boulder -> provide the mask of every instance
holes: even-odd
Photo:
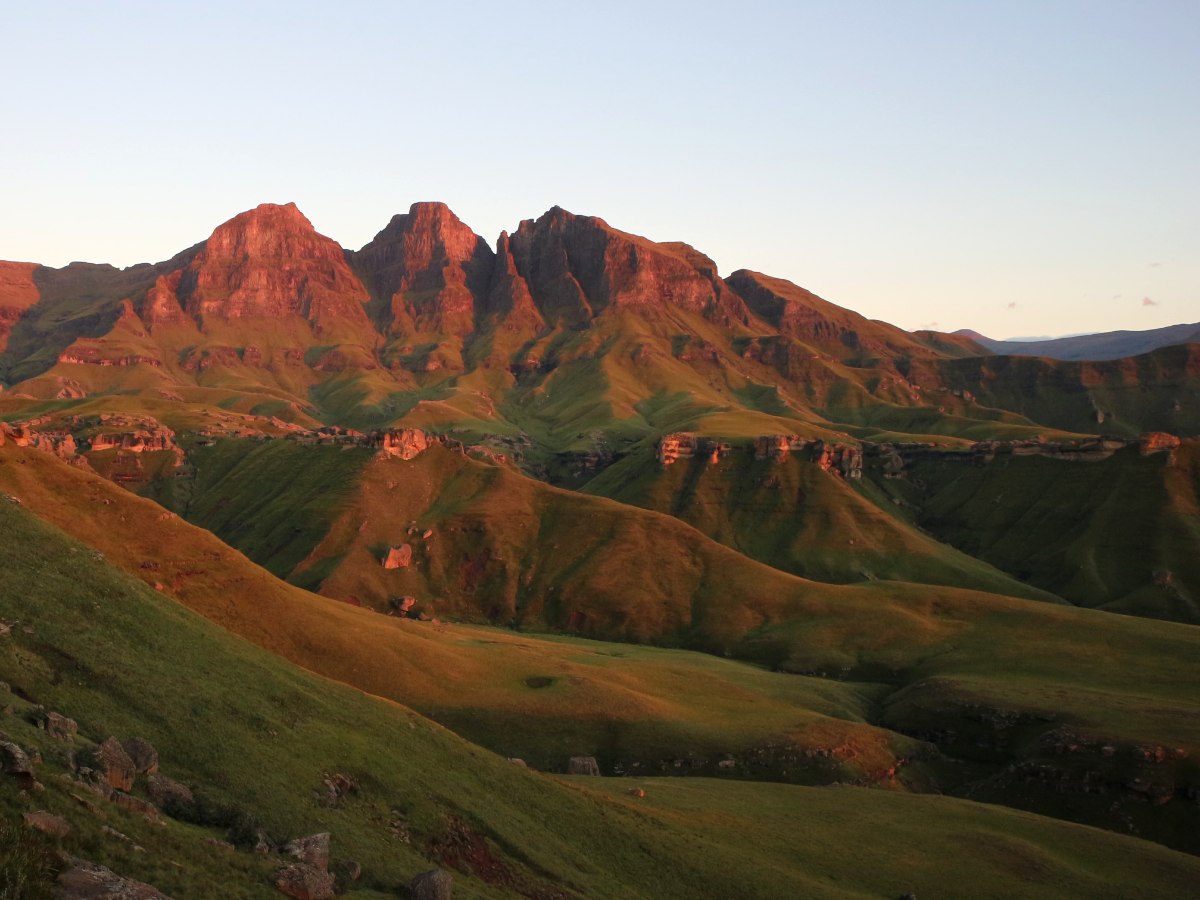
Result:
[[[408,567],[411,561],[413,552],[411,544],[406,543],[390,546],[382,562],[383,569],[394,569]]]
[[[66,837],[70,832],[71,828],[66,819],[61,816],[45,811],[36,811],[21,814],[23,821],[26,826],[43,832],[53,837]]]
[[[325,832],[304,837],[296,838],[284,846],[283,852],[303,863],[322,871],[327,871],[329,865],[331,841],[331,833]]]
[[[66,742],[71,742],[78,731],[78,726],[75,721],[54,711],[46,712],[44,723],[47,733],[55,739]]]
[[[577,756],[570,758],[568,765],[568,774],[575,775],[581,775],[598,776],[601,774],[596,758],[591,756]]]
[[[274,882],[277,889],[285,895],[300,900],[331,900],[334,896],[335,880],[333,874],[304,863],[293,863],[284,866],[275,873]]]
[[[154,804],[120,790],[114,789],[108,799],[116,805],[135,813],[142,815],[151,822],[159,822],[159,811]]]
[[[192,791],[185,785],[158,773],[150,773],[147,778],[147,792],[153,802],[161,806],[171,803],[191,803],[195,800]]]
[[[1181,444],[1180,438],[1172,434],[1161,432],[1146,432],[1139,437],[1139,447],[1141,455],[1145,456],[1155,453],[1166,451],[1170,452],[1176,450]]]
[[[453,879],[449,872],[439,869],[435,869],[415,875],[409,885],[410,897],[414,900],[452,900],[453,886]]]
[[[381,456],[398,458],[402,460],[411,460],[432,446],[434,442],[430,435],[420,429],[402,428],[381,432],[374,440],[379,449]]]
[[[392,608],[398,613],[402,615],[406,615],[412,610],[416,603],[416,598],[412,596],[403,596],[396,598],[392,598],[391,603]]]
[[[33,764],[27,753],[18,745],[10,741],[0,739],[0,770],[17,780],[22,789],[31,789],[37,783],[33,768]]]
[[[133,763],[138,773],[152,773],[157,771],[159,762],[157,751],[149,741],[139,737],[133,737],[123,742],[122,746],[128,756]]]
[[[109,737],[90,753],[92,767],[101,773],[105,782],[111,787],[117,790],[127,791],[131,790],[137,773],[137,767],[116,737]]]
[[[66,869],[59,873],[54,897],[58,900],[100,900],[107,897],[113,900],[172,900],[150,885],[120,876],[105,867],[77,858],[70,858]]]

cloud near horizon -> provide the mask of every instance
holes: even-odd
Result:
[[[1005,308],[1009,310],[1017,309],[1017,305],[1016,301],[1010,301]]]
[[[1159,305],[1158,302],[1147,296],[1142,298],[1141,303],[1141,307],[1150,307]]]

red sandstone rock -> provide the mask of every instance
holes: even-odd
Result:
[[[376,297],[388,304],[390,309],[389,330],[395,333],[433,333],[462,336],[474,331],[477,309],[486,293],[493,265],[493,254],[485,241],[462,222],[443,203],[414,203],[407,214],[397,214],[377,236],[353,256],[355,264]]]
[[[132,788],[137,772],[136,766],[116,737],[109,737],[90,754],[95,768],[101,772],[106,783],[115,790],[128,791]]]
[[[402,460],[410,460],[419,455],[431,446],[434,442],[430,435],[419,429],[403,428],[393,429],[379,433],[376,439],[381,455],[389,457],[396,457]]]
[[[691,247],[681,243],[657,243],[613,228],[599,218],[576,216],[556,206],[537,220],[523,220],[510,242],[517,272],[524,278],[539,312],[547,322],[581,322],[612,308],[667,305],[702,313],[722,323],[745,322],[751,317],[743,302],[718,278],[715,263]]]
[[[283,867],[275,873],[275,885],[281,893],[296,900],[331,900],[334,896],[335,877],[330,873],[303,863],[294,863]]]
[[[233,218],[216,229],[200,251],[182,271],[158,280],[142,301],[143,314],[155,325],[180,322],[177,306],[190,319],[201,323],[207,318],[223,319],[304,317],[321,330],[337,326],[370,329],[363,306],[368,298],[365,288],[349,268],[340,245],[316,232],[305,216],[291,203],[281,206],[267,203]]]
[[[411,561],[413,550],[410,544],[405,543],[398,545],[394,545],[390,547],[382,562],[383,569],[395,569],[408,567]]]
[[[1172,434],[1161,432],[1148,432],[1141,435],[1139,439],[1140,453],[1144,456],[1163,451],[1173,451],[1179,447],[1181,443],[1180,438]]]
[[[16,323],[39,299],[39,291],[32,274],[40,267],[36,263],[4,262],[0,261],[0,353],[6,349],[11,332]]]

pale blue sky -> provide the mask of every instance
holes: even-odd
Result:
[[[836,303],[905,327],[975,328],[994,337],[1153,327],[1200,318],[1200,2],[1012,2],[734,3],[664,2],[546,3],[31,3],[0,0],[2,30],[0,257],[61,265],[73,259],[129,264],[162,259],[206,237],[217,224],[260,202],[296,202],[321,232],[355,250],[414,200],[442,199],[487,240],[556,204],[657,240],[686,240],[714,258],[724,274],[744,266],[791,279]]]

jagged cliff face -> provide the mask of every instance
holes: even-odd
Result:
[[[550,322],[580,323],[610,310],[626,307],[673,306],[719,320],[745,322],[749,317],[743,302],[720,282],[714,262],[684,243],[659,244],[614,229],[600,218],[575,216],[556,206],[537,220],[523,220],[510,242],[517,270],[526,281],[542,317]]]
[[[463,223],[442,203],[414,203],[407,214],[397,214],[373,240],[352,256],[355,267],[387,314],[378,320],[388,333],[401,335],[412,332],[464,336],[475,330],[477,313],[484,301],[492,274],[494,255],[484,240]]]
[[[499,237],[494,251],[442,203],[416,203],[356,253],[319,234],[295,206],[265,204],[221,224],[207,241],[167,262],[123,269],[80,263],[56,271],[22,263],[0,265],[0,365],[10,398],[75,400],[106,394],[213,404],[244,413],[277,415],[293,423],[466,428],[477,436],[521,434],[553,451],[608,459],[625,444],[682,430],[724,438],[793,432],[807,439],[851,443],[854,428],[876,428],[882,441],[937,433],[964,438],[1028,439],[1057,429],[1132,437],[1146,429],[1188,434],[1200,426],[1200,371],[1193,352],[1170,347],[1144,359],[1095,365],[988,359],[967,338],[905,331],[838,307],[789,282],[741,269],[723,280],[712,260],[684,243],[656,243],[557,207]]]
[[[38,301],[39,293],[32,275],[38,266],[32,263],[0,262],[0,353],[7,347],[9,337],[15,324],[26,311]]]
[[[236,217],[216,229],[188,267],[157,279],[143,301],[142,316],[149,326],[192,320],[202,324],[205,320],[272,319],[298,315],[319,328],[339,323],[366,325],[367,290],[349,268],[339,244],[319,234],[293,203],[282,206],[265,204]]]

